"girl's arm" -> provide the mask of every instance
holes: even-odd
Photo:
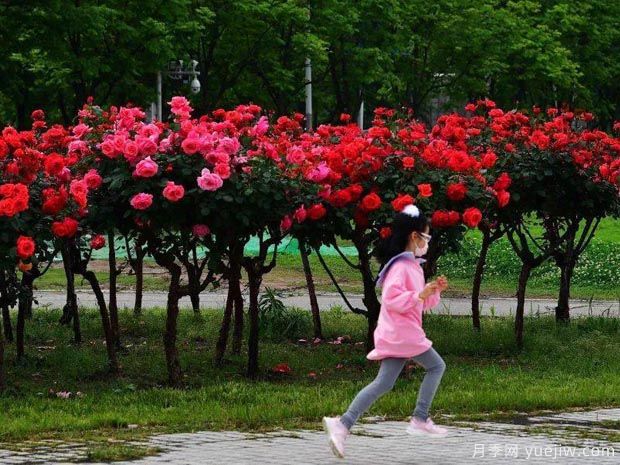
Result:
[[[386,310],[402,313],[418,308],[421,311],[423,307],[424,301],[418,297],[420,290],[413,290],[405,287],[404,282],[404,275],[405,271],[403,267],[397,267],[399,264],[395,264],[386,277],[385,280],[382,293],[382,303]]]
[[[436,291],[425,299],[424,298],[423,311],[428,311],[434,307],[438,305],[441,299],[439,290],[436,290]]]

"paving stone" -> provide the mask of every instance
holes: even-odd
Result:
[[[461,422],[447,427],[450,433],[447,438],[411,437],[406,432],[407,423],[395,421],[360,422],[355,425],[346,445],[346,462],[362,465],[393,464],[427,464],[472,465],[505,463],[578,465],[591,464],[603,465],[620,463],[620,443],[582,437],[563,428],[580,423],[584,429],[595,428],[597,432],[610,431],[597,424],[605,420],[620,420],[620,409],[604,409],[595,411],[569,412],[529,417],[526,424],[499,423],[490,421],[475,422]],[[275,431],[264,433],[224,432],[208,431],[154,436],[148,441],[133,444],[160,447],[163,452],[159,455],[132,461],[116,462],[121,465],[263,465],[288,465],[293,463],[302,465],[339,464],[344,462],[331,454],[324,431],[300,430],[296,431]],[[73,443],[71,448],[50,448],[46,442],[28,452],[15,453],[0,449],[0,465],[38,464],[47,465],[69,463],[84,456],[84,451]],[[549,434],[540,434],[540,425],[550,429]],[[600,455],[608,447],[609,455]],[[597,450],[600,456],[591,456]]]

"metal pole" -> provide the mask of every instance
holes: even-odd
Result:
[[[305,63],[305,83],[306,99],[305,104],[306,130],[312,130],[312,119],[313,115],[312,100],[312,67],[310,58],[306,56]]]
[[[362,131],[363,129],[364,131],[364,100],[362,100],[360,106],[358,117],[358,125]]]
[[[162,74],[160,70],[157,74],[157,119],[162,122]]]

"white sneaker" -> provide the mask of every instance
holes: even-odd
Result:
[[[339,417],[323,417],[322,422],[325,430],[328,435],[330,447],[335,456],[340,458],[344,458],[344,444],[346,437],[350,434],[348,428],[340,421]]]
[[[448,435],[448,431],[447,429],[437,425],[436,426],[429,416],[425,422],[422,421],[413,416],[407,428],[407,433],[414,435],[426,435],[436,437],[444,437]]]

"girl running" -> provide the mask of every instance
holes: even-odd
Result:
[[[341,417],[323,417],[323,423],[333,453],[339,458],[344,458],[344,442],[357,419],[380,397],[392,389],[406,362],[411,359],[425,368],[425,375],[418,394],[417,402],[407,429],[408,434],[423,434],[442,437],[448,434],[446,429],[434,424],[429,415],[429,409],[446,368],[445,362],[432,346],[432,341],[427,338],[422,326],[422,313],[438,305],[441,293],[449,286],[445,276],[439,276],[436,280],[426,283],[421,265],[425,260],[420,257],[426,254],[431,237],[429,221],[415,205],[409,204],[393,218],[391,235],[379,243],[375,253],[382,266],[376,285],[382,287],[382,304],[374,337],[375,349],[366,355],[369,360],[381,360],[377,377],[357,394],[346,412]]]

